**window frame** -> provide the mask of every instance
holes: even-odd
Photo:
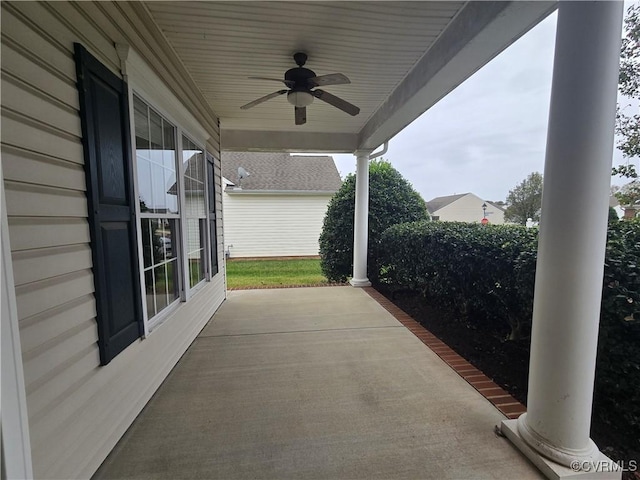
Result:
[[[207,249],[206,276],[208,282],[221,272],[219,262],[220,256],[218,250],[218,244],[217,233],[218,221],[216,199],[216,192],[220,191],[216,187],[215,180],[216,176],[215,174],[216,160],[221,161],[211,152],[205,151],[205,172],[206,194],[207,229],[208,233],[207,237],[208,241]],[[209,172],[208,170],[210,162],[212,166],[212,183],[209,182]],[[212,238],[210,225],[213,220],[215,228],[213,238]],[[214,204],[212,209],[210,200],[213,199]],[[214,245],[216,254],[213,256]],[[210,191],[213,186],[213,192]],[[211,162],[209,159],[211,156]]]
[[[144,257],[141,222],[143,218],[161,219],[165,218],[172,218],[177,220],[178,238],[182,239],[182,210],[183,204],[178,194],[178,214],[173,214],[169,217],[165,214],[149,213],[142,217],[139,200],[140,196],[138,172],[138,165],[136,141],[135,122],[134,95],[141,99],[146,105],[174,126],[174,140],[176,147],[176,174],[178,183],[180,165],[178,161],[179,156],[178,133],[179,128],[174,120],[161,109],[148,100],[144,93],[130,85],[128,93],[129,97],[129,104],[130,130],[134,180],[134,191],[136,202],[135,209],[137,242],[139,265],[141,295],[145,297],[146,291]],[[147,336],[160,325],[179,307],[180,303],[185,301],[182,275],[179,271],[178,278],[178,297],[157,314],[150,318],[146,301],[142,302],[144,326],[144,335]],[[182,255],[182,241],[171,246],[176,250],[176,266],[180,267],[180,259]],[[177,184],[178,192],[180,192],[180,188]]]
[[[198,282],[193,286],[190,285],[189,254],[189,249],[188,228],[186,224],[187,217],[186,206],[186,194],[184,186],[185,172],[185,161],[181,160],[181,198],[185,207],[183,210],[184,214],[183,242],[184,250],[184,276],[183,274],[188,299],[196,292],[203,288],[206,282],[210,281],[207,252],[207,248],[210,242],[209,235],[206,228],[200,226],[200,235],[204,235],[203,256],[202,261],[204,273],[203,279]],[[204,193],[205,227],[208,220],[207,207],[207,203],[208,189],[206,173],[206,162],[207,150],[191,137],[187,132],[183,130],[180,137],[180,153],[182,160],[184,148],[183,138],[185,138],[196,146],[202,150],[203,179]]]

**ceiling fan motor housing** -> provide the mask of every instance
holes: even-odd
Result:
[[[316,77],[316,73],[311,70],[303,67],[297,67],[289,69],[285,73],[285,80],[294,82],[294,86],[292,88],[293,91],[300,90],[304,91],[308,91],[309,89],[307,82],[310,79]]]

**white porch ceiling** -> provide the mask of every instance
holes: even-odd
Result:
[[[374,148],[392,137],[465,79],[536,24],[555,8],[555,2],[419,2],[346,2],[215,2],[146,2],[149,11],[220,119],[223,150],[272,150],[352,152],[359,148]],[[299,50],[310,56],[306,66],[320,75],[341,71],[351,80],[352,84],[323,87],[327,91],[361,107],[360,115],[353,117],[317,99],[307,109],[307,124],[299,126],[294,125],[293,108],[283,95],[248,110],[240,110],[241,105],[285,87],[277,82],[250,80],[249,76],[283,78],[285,70],[296,66],[291,55]]]

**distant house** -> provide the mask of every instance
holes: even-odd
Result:
[[[618,200],[615,195],[611,195],[609,198],[609,207],[613,208],[616,213],[617,214],[619,219],[625,217],[625,210],[620,204]]]
[[[484,213],[481,205],[486,204],[486,217],[491,224],[504,224],[504,208],[497,204],[483,199],[472,193],[461,194],[437,197],[427,202],[427,208],[433,220],[467,222],[478,223],[482,221]]]
[[[245,153],[231,152],[222,154],[222,175],[225,186],[223,194],[223,210],[225,233],[225,251],[229,257],[312,256],[319,254],[319,237],[329,200],[342,184],[332,156],[293,156],[286,153]],[[239,168],[250,174],[240,179]]]

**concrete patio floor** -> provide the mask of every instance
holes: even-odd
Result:
[[[93,478],[102,479],[334,479],[536,479],[543,477],[507,440],[494,435],[494,427],[504,416],[365,292],[351,287],[312,288],[234,291],[216,313]]]

